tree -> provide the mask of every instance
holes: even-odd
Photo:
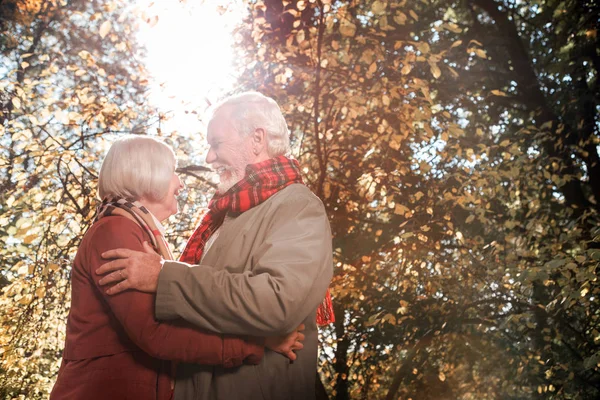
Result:
[[[0,165],[0,239],[2,266],[2,296],[0,300],[0,342],[2,346],[0,369],[0,397],[9,399],[20,395],[30,398],[46,397],[53,383],[60,362],[70,295],[70,264],[80,239],[92,220],[96,204],[95,189],[99,158],[107,150],[107,141],[122,133],[145,133],[155,117],[145,104],[146,73],[140,61],[141,52],[134,39],[136,19],[128,3],[121,1],[37,1],[9,0],[1,3],[0,40],[2,82],[0,86]]]
[[[275,96],[286,113],[296,139],[297,152],[313,189],[325,202],[333,228],[337,267],[334,282],[337,324],[324,341],[334,349],[322,352],[324,380],[334,398],[478,398],[546,396],[597,397],[597,312],[593,302],[598,293],[596,244],[597,204],[593,181],[598,130],[595,58],[595,5],[583,3],[543,1],[527,4],[489,0],[463,2],[249,1],[252,13],[238,31],[243,84]],[[567,59],[557,51],[541,53],[565,46],[578,49],[581,59]],[[565,100],[574,89],[572,81],[582,95],[575,102]],[[563,64],[564,71],[549,70],[546,60]],[[565,81],[561,96],[555,86]],[[587,133],[575,130],[584,125]]]

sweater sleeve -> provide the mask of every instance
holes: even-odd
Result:
[[[221,335],[197,328],[182,320],[177,320],[166,323],[156,321],[154,314],[155,296],[152,294],[129,290],[110,297],[105,292],[107,288],[99,285],[98,281],[102,278],[93,271],[106,262],[100,254],[111,249],[124,248],[143,252],[142,242],[146,239],[141,228],[131,220],[119,217],[108,217],[105,221],[101,221],[92,238],[87,253],[87,272],[102,297],[134,343],[154,358],[209,365],[222,365],[226,367],[234,367],[243,364],[258,364],[263,356],[264,348],[257,339],[228,336]]]
[[[210,266],[200,265],[189,268],[187,264],[176,262],[166,262],[159,276],[156,307],[156,318],[163,320],[182,318],[199,327],[219,332],[243,333],[259,336],[289,333],[315,311],[323,299],[332,276],[332,247],[329,223],[321,202],[311,194],[291,198],[277,206],[269,215],[269,230],[264,241],[258,244],[252,255],[255,265],[252,271],[241,273],[230,273],[224,269],[218,270]]]

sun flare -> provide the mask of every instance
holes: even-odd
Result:
[[[138,4],[144,22],[140,24],[139,40],[147,48],[146,66],[152,77],[150,103],[169,116],[168,128],[184,133],[197,132],[201,125],[195,114],[187,114],[186,111],[195,111],[201,115],[209,105],[234,87],[236,76],[232,65],[233,57],[231,30],[236,23],[242,19],[244,9],[239,2],[221,1],[154,2],[147,0],[139,0]]]

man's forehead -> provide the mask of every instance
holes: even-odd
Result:
[[[226,136],[233,132],[233,128],[227,113],[222,113],[220,109],[217,113],[215,113],[209,122],[207,129],[207,140],[209,141]]]

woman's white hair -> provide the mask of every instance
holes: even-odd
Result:
[[[170,182],[176,167],[176,160],[173,150],[166,144],[156,139],[147,136],[137,135],[129,135],[114,142],[103,161],[99,176],[98,191],[100,199],[110,196],[134,200],[144,198],[154,201],[161,201],[167,194]]]
[[[211,120],[218,118],[219,111],[226,108],[228,112],[226,116],[234,130],[240,135],[249,135],[259,128],[264,129],[267,135],[267,149],[270,157],[274,157],[286,154],[290,152],[290,148],[289,131],[284,117],[277,103],[272,99],[260,93],[251,91],[242,93],[228,97],[213,107]]]

